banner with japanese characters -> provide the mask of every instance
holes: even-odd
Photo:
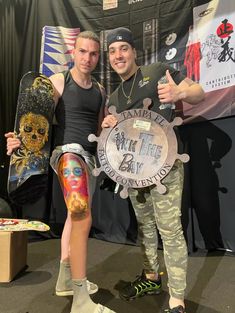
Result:
[[[188,77],[200,83],[206,92],[206,98],[203,102],[196,106],[191,106],[184,103],[184,114],[187,119],[191,120],[200,116],[201,118],[212,119],[231,115],[235,115],[235,33],[234,29],[235,19],[235,0],[230,0],[222,1],[214,0],[202,5],[194,8],[193,13],[193,24],[189,31],[188,41],[186,46],[185,59],[184,64],[186,68]]]
[[[200,78],[200,82],[206,92],[221,89],[235,85],[235,33],[234,29],[235,17],[235,0],[228,0],[224,1],[214,0],[207,5],[199,6],[194,9],[194,25],[197,36],[200,40],[201,46]]]

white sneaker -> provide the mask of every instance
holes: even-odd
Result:
[[[93,294],[97,292],[98,290],[98,285],[94,283],[89,281],[88,279],[87,282],[87,286],[88,292],[89,294]]]

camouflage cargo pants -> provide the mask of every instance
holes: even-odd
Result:
[[[181,219],[181,204],[183,184],[183,166],[182,162],[177,160],[168,175],[162,181],[167,188],[167,193],[162,195],[157,192],[156,187],[150,187],[137,190],[132,189],[128,192],[135,212],[138,223],[138,228],[142,254],[144,259],[144,269],[148,272],[157,272],[159,268],[157,249],[158,245],[158,238],[156,226],[160,234],[163,244],[165,263],[168,275],[168,284],[170,295],[179,299],[183,299],[186,286],[187,257],[187,248],[182,228]]]

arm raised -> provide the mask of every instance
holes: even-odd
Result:
[[[174,102],[174,103],[181,100],[186,102],[190,104],[196,104],[201,101],[204,100],[205,94],[203,89],[200,84],[197,83],[188,78],[186,78],[177,85],[173,79],[168,70],[167,69],[166,73],[166,77],[168,81],[168,83],[162,84],[158,84],[157,88],[158,88],[159,99],[161,103],[165,103]]]

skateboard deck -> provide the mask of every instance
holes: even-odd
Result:
[[[12,219],[0,218],[0,231],[27,231],[31,230],[38,231],[42,231],[42,232],[50,230],[50,227],[46,224],[42,222],[38,221],[31,221],[24,219]]]
[[[9,197],[16,202],[20,203],[31,202],[44,190],[48,172],[50,151],[50,146],[51,128],[54,111],[53,86],[50,80],[45,76],[37,72],[27,72],[22,78],[20,82],[19,93],[17,103],[14,131],[15,136],[21,140],[21,146],[13,152],[10,158],[8,181],[8,189]]]

